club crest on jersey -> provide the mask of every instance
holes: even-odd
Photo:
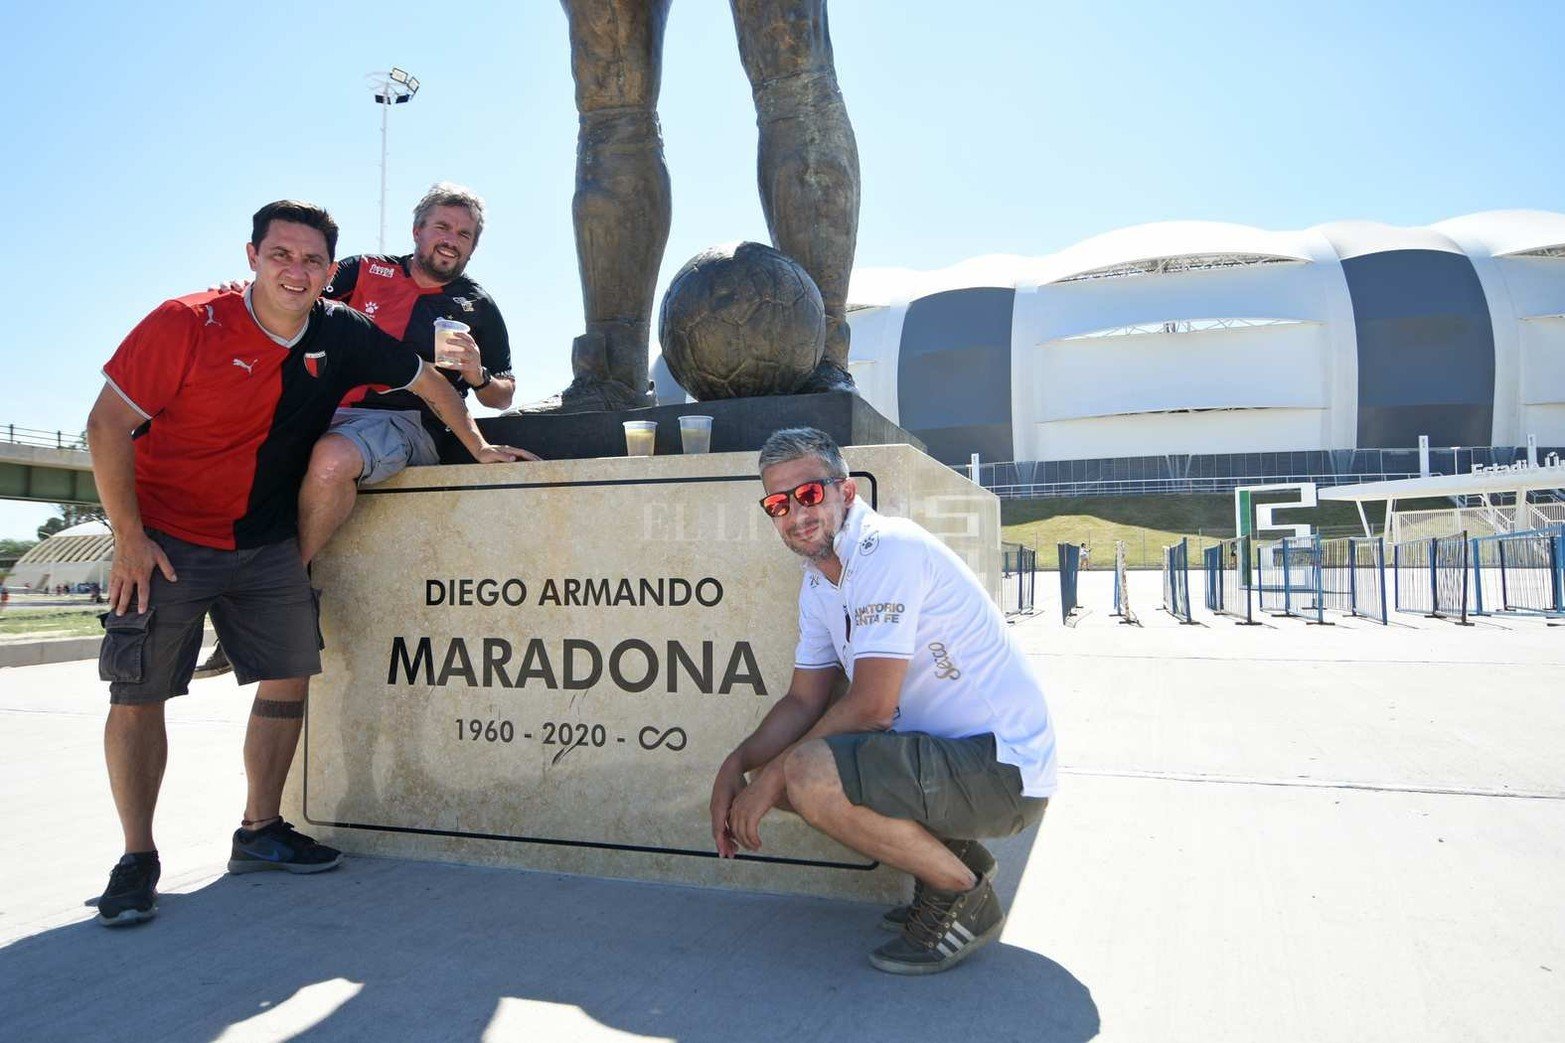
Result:
[[[460,306],[463,312],[470,313],[474,312],[474,304],[466,297],[457,296],[452,298],[454,302]]]
[[[304,366],[309,375],[313,378],[319,378],[326,361],[326,351],[306,352],[304,356]]]

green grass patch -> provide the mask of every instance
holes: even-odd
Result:
[[[1130,567],[1161,567],[1163,547],[1188,537],[1192,563],[1199,563],[1202,549],[1234,535],[1234,502],[1232,494],[1167,496],[1058,498],[1001,501],[1002,540],[1037,548],[1041,567],[1053,567],[1057,564],[1056,545],[1061,542],[1088,543],[1091,568],[1112,568],[1115,542],[1125,540]],[[1308,523],[1324,536],[1355,535],[1362,533],[1358,512],[1352,503],[1328,502],[1315,508],[1278,511],[1276,520],[1290,524]],[[1372,525],[1380,526],[1381,504],[1365,505]]]
[[[102,632],[99,616],[104,607],[86,609],[66,608],[54,609],[20,610],[9,608],[0,612],[0,639],[38,639],[91,636],[100,636]]]

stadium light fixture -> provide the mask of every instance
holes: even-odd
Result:
[[[388,115],[392,106],[408,103],[418,93],[420,81],[401,68],[394,67],[386,72],[376,72],[368,75],[376,104],[381,107],[381,167],[379,252],[385,253],[387,176],[388,162]]]

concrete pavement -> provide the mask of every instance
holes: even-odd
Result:
[[[1559,685],[1565,630],[1522,620],[1469,627],[1413,618],[1321,628],[1286,619],[1247,629],[1198,613],[1203,626],[1180,626],[1157,610],[1158,574],[1136,573],[1131,595],[1145,626],[1121,626],[1108,616],[1108,574],[1085,576],[1086,618],[1066,629],[1054,609],[1016,624],[1016,634],[1044,674],[1061,734],[1062,788],[1038,834],[997,845],[1012,914],[1002,941],[946,975],[907,981],[873,972],[863,955],[885,937],[873,926],[879,910],[854,904],[365,858],[321,877],[223,876],[227,840],[244,798],[239,748],[250,693],[220,677],[169,704],[171,760],[159,813],[164,900],[154,923],[113,933],[92,923],[82,900],[97,895],[120,848],[100,757],[103,695],[90,662],[0,670],[0,795],[12,841],[0,871],[0,1023],[15,1040],[782,1039],[837,1037],[1006,1040],[1558,1040],[1565,1017],[1565,702]],[[1039,595],[1054,598],[1053,576],[1040,576]]]

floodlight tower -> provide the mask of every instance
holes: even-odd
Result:
[[[385,252],[388,149],[387,144],[388,115],[391,107],[411,101],[420,87],[419,80],[402,69],[394,67],[388,72],[376,72],[368,75],[375,102],[382,107],[381,128],[381,158],[380,225],[379,252]]]

